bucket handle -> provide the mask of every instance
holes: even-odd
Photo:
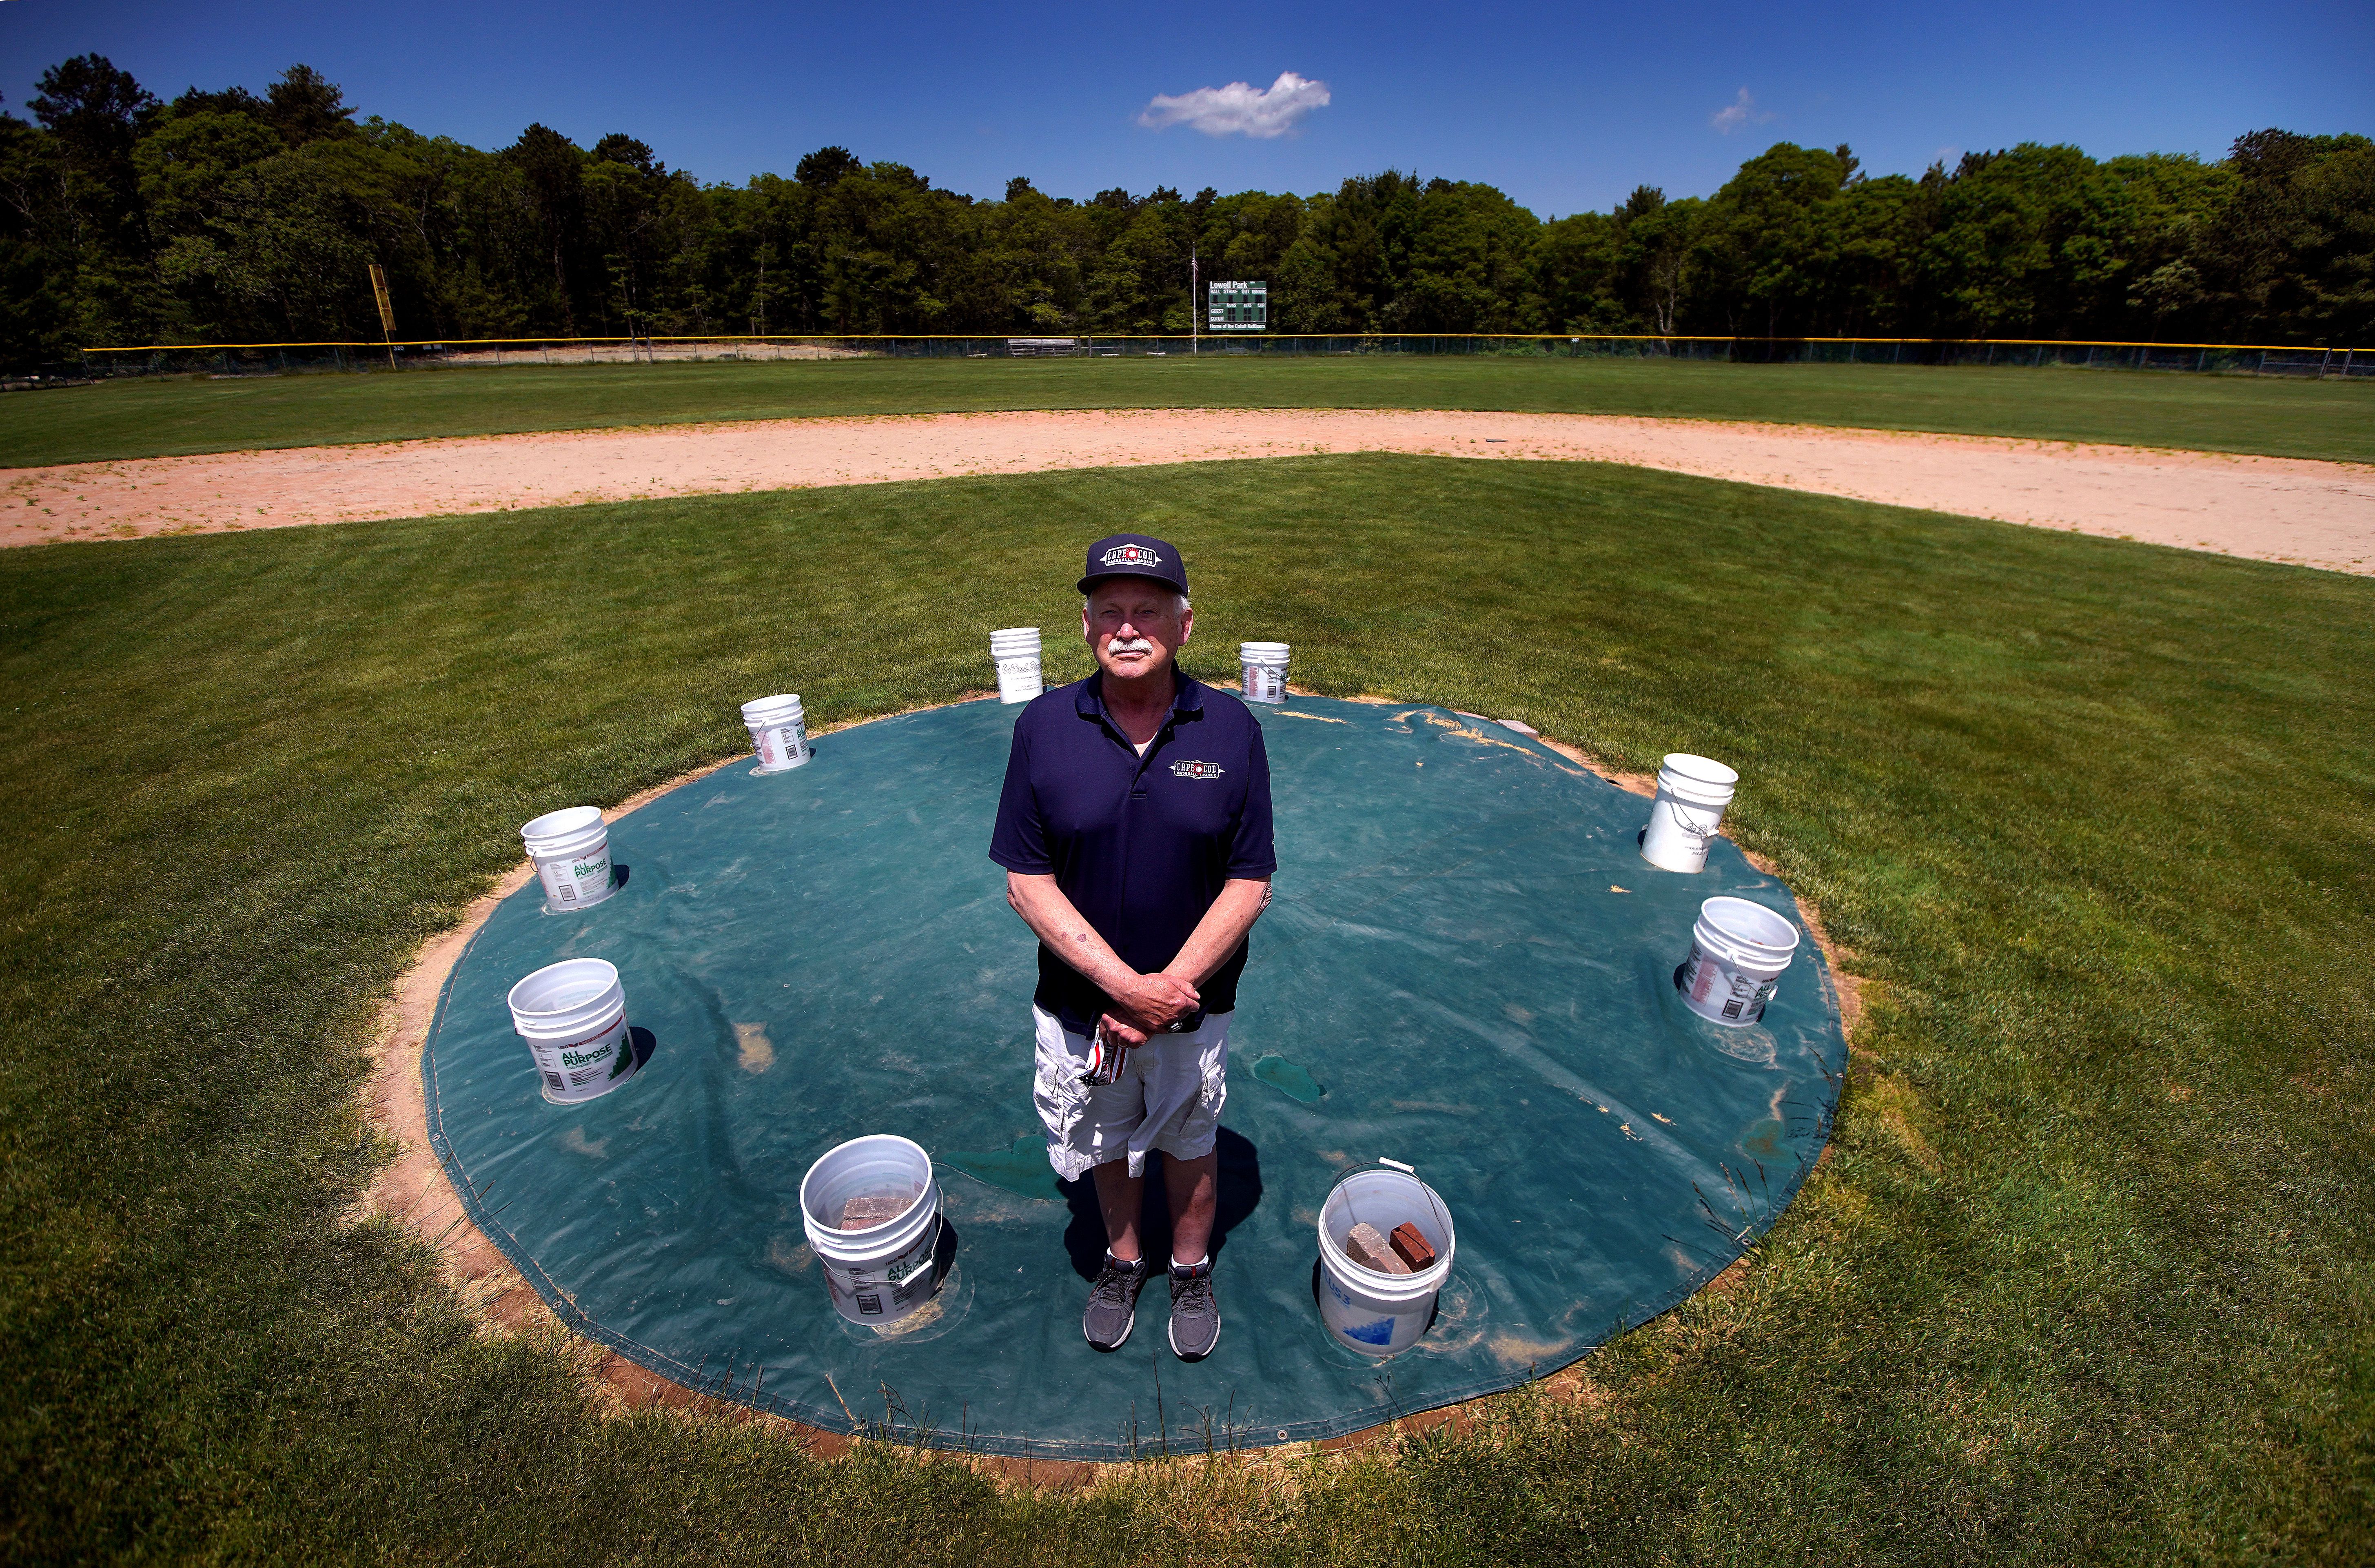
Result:
[[[903,1276],[892,1274],[886,1270],[886,1277],[893,1290],[904,1289],[914,1280],[932,1268],[936,1261],[938,1242],[944,1218],[937,1213],[932,1220],[931,1244],[927,1249],[922,1261]]]
[[[1416,1174],[1414,1166],[1390,1158],[1379,1156],[1377,1162],[1408,1174]]]
[[[1720,814],[1715,825],[1704,828],[1684,819],[1680,812],[1669,810],[1669,820],[1675,830],[1684,835],[1697,839],[1704,844],[1720,834]],[[1671,798],[1680,800],[1669,792],[1661,792]]]

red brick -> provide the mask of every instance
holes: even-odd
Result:
[[[885,1195],[859,1197],[850,1199],[845,1207],[838,1226],[843,1231],[868,1229],[897,1218],[911,1205],[913,1199]]]

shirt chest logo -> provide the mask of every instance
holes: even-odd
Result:
[[[1198,760],[1178,760],[1171,763],[1171,771],[1176,776],[1186,779],[1204,780],[1216,779],[1223,775],[1223,770],[1219,764]]]

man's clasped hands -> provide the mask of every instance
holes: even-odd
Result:
[[[1109,994],[1116,1008],[1101,1016],[1106,1036],[1126,1049],[1145,1043],[1150,1035],[1173,1032],[1172,1026],[1190,1017],[1201,1004],[1199,991],[1184,978],[1164,972],[1140,974],[1122,991]]]

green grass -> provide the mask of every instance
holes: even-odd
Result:
[[[0,553],[0,761],[13,785],[0,852],[0,1233],[6,1549],[11,1559],[875,1562],[2365,1562],[2375,1550],[2375,1301],[2365,1131],[2375,1055],[2375,581],[1601,466],[1337,457],[757,495]],[[1708,1293],[1588,1360],[1589,1402],[1511,1397],[1483,1430],[1285,1475],[1182,1461],[1082,1500],[1000,1493],[959,1466],[891,1455],[822,1463],[762,1432],[661,1414],[604,1419],[563,1341],[485,1334],[399,1232],[348,1216],[382,1149],[354,1110],[372,1010],[414,947],[518,855],[515,825],[539,806],[618,799],[741,745],[734,705],[753,691],[797,688],[819,722],[944,699],[987,678],[984,627],[1066,621],[1078,541],[1124,524],[1175,538],[1195,564],[1206,666],[1241,635],[1287,638],[1307,682],[1517,715],[1637,768],[1687,748],[1743,767],[1736,832],[1778,862],[1876,984],[1831,1152],[1728,1294]]]
[[[1193,360],[920,360],[489,368],[416,372],[135,382],[0,397],[0,466],[487,433],[795,417],[899,415],[959,410],[1061,408],[1336,407],[1554,411],[1896,429],[2375,462],[2375,392],[2363,385],[2166,373],[1968,368],[1733,365],[1681,361],[1389,356],[1279,359],[1212,356]]]

